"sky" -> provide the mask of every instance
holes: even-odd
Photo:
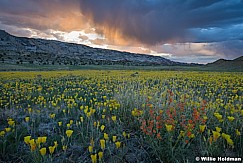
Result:
[[[88,46],[136,53],[147,54],[164,57],[170,60],[189,63],[209,63],[221,58],[226,59],[234,59],[243,55],[243,0],[0,0],[0,28],[16,36],[49,39],[88,45]]]

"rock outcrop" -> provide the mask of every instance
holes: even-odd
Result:
[[[174,62],[169,60],[162,57],[142,54],[136,54],[127,52],[123,52],[112,50],[94,48],[87,46],[79,44],[69,43],[52,40],[39,39],[20,37],[13,36],[2,30],[0,30],[0,62],[11,63],[18,63],[16,64],[26,63],[44,65],[44,64],[75,65],[83,65],[87,64],[102,65],[113,65],[117,64],[122,65],[181,65],[188,65],[184,63]]]

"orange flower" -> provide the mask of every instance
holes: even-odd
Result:
[[[158,140],[159,139],[162,140],[161,134],[159,133],[158,132],[156,136]]]
[[[188,121],[191,125],[193,122],[190,118]]]
[[[211,135],[209,139],[209,143],[211,146],[213,138]]]

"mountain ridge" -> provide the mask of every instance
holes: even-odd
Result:
[[[210,68],[225,69],[227,68],[229,70],[241,70],[242,72],[243,68],[243,56],[241,56],[232,60],[220,59],[219,59],[214,62],[206,64],[205,66]]]
[[[146,54],[140,54],[127,52],[123,52],[115,50],[103,49],[90,47],[86,45],[79,44],[73,43],[69,43],[56,40],[49,40],[37,38],[18,37],[10,34],[3,30],[0,30],[0,63],[21,64],[26,63],[36,65],[101,65],[112,65],[135,66],[187,66],[185,67],[197,66],[201,67],[206,70],[230,70],[243,71],[243,56],[237,58],[233,60],[220,59],[216,61],[205,65],[190,63],[185,63],[172,61],[168,59],[158,56],[154,56]]]
[[[97,48],[93,48],[85,45],[72,43],[63,42],[55,40],[48,40],[36,38],[19,37],[11,35],[4,30],[0,30],[0,60],[3,62],[8,62],[20,64],[23,63],[27,63],[43,65],[47,64],[72,65],[84,65],[88,64],[93,65],[111,65],[115,64],[124,65],[146,66],[161,65],[165,66],[178,65],[194,65],[185,63],[171,61],[171,60],[158,56],[154,56],[145,54],[141,54],[104,49]]]

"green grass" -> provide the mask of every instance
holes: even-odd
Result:
[[[237,68],[225,67],[217,67],[200,65],[192,66],[133,66],[113,65],[37,65],[24,63],[22,64],[2,63],[0,63],[0,71],[41,71],[62,70],[148,70],[165,71],[169,70],[170,71],[213,71],[224,72],[222,71],[231,72],[243,72],[242,68],[238,69]]]

